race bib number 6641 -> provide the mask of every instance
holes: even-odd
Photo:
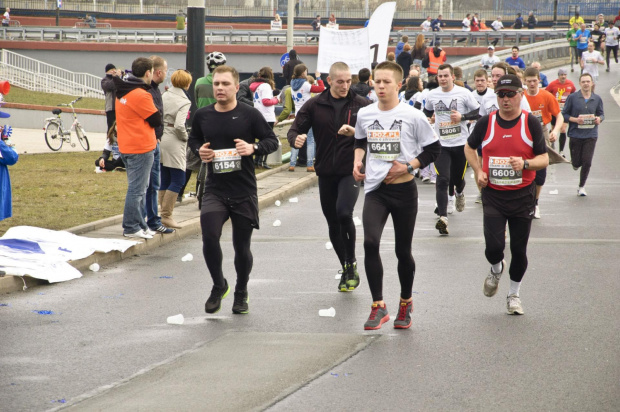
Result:
[[[387,161],[392,161],[397,159],[400,153],[400,130],[367,130],[367,140],[369,148],[369,153],[372,158]]]

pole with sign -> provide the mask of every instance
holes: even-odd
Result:
[[[62,6],[62,0],[57,0],[56,18],[56,25],[58,28],[59,24],[59,21],[60,9]]]

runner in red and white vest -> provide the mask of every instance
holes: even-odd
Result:
[[[526,271],[528,263],[526,252],[535,205],[535,171],[548,167],[549,160],[541,124],[535,116],[521,109],[521,101],[524,97],[522,83],[516,75],[505,75],[498,80],[495,90],[497,97],[499,109],[479,119],[468,139],[464,149],[467,160],[474,170],[477,183],[482,189],[483,209],[483,226],[486,246],[485,255],[492,267],[484,282],[483,293],[490,298],[496,294],[501,276],[506,266],[504,258],[506,222],[509,227],[511,253],[512,257],[509,272],[511,281],[507,299],[507,309],[509,314],[524,314],[519,295],[521,282]],[[480,166],[477,148],[482,144],[482,167]]]

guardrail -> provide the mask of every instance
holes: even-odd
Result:
[[[111,29],[111,24],[109,23],[102,23],[96,22],[98,23],[92,23],[81,21],[76,23],[74,27],[75,28],[81,28],[102,29]]]
[[[10,20],[9,23],[9,27],[20,27],[21,25],[19,21],[15,20]]]

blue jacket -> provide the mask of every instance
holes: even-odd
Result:
[[[11,187],[8,166],[14,165],[18,160],[18,154],[14,149],[6,145],[4,141],[0,140],[0,216],[0,220],[8,218],[12,216],[12,206]]]
[[[546,88],[549,84],[547,76],[541,72],[539,73],[542,87]]]
[[[586,102],[580,90],[569,95],[565,103],[562,113],[565,122],[569,124],[569,127],[567,135],[571,138],[579,138],[583,139],[588,138],[598,138],[598,125],[596,125],[592,128],[579,128],[578,124],[573,122],[569,122],[569,117],[579,117],[579,115],[583,115],[592,114],[604,120],[603,101],[599,95],[592,93],[590,99]]]
[[[513,59],[511,55],[510,58],[509,56],[505,61],[505,62],[512,66],[517,66],[521,69],[525,69],[526,67],[525,62],[519,56],[517,59]]]
[[[395,52],[395,58],[397,58],[402,51],[403,51],[405,43],[401,41],[396,45]]]

